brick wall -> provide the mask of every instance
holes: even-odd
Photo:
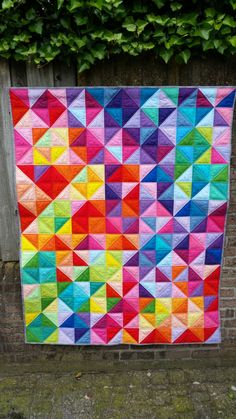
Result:
[[[97,346],[95,347],[57,346],[51,345],[32,345],[24,343],[24,332],[20,282],[19,265],[17,262],[10,262],[0,263],[0,356],[3,361],[10,362],[14,361],[21,362],[52,360],[59,361],[73,358],[74,361],[81,363],[88,362],[92,365],[98,362],[105,367],[107,362],[120,362],[129,361],[130,365],[135,360],[134,366],[139,361],[150,361],[145,364],[150,365],[150,362],[157,361],[200,360],[213,358],[219,361],[229,358],[235,357],[236,343],[236,278],[235,253],[236,229],[232,224],[231,218],[235,217],[236,206],[232,204],[229,212],[224,263],[221,281],[221,307],[222,329],[222,343],[217,345],[180,345],[176,346],[158,345],[137,346],[135,345],[122,345],[110,347]]]
[[[22,311],[19,266],[17,262],[1,262],[0,267],[0,352],[2,359],[8,362],[17,361],[22,362],[50,360],[60,361],[68,359],[73,359],[82,365],[87,362],[91,365],[98,363],[103,367],[111,363],[116,364],[137,365],[138,361],[148,366],[155,363],[188,360],[199,362],[201,360],[219,362],[228,358],[235,358],[236,340],[236,124],[234,122],[232,144],[231,185],[231,195],[227,221],[227,228],[224,257],[220,290],[221,296],[220,300],[222,325],[222,343],[218,345],[190,345],[168,346],[164,345],[138,346],[131,346],[127,345],[110,347],[79,347],[73,346],[35,345],[24,344],[23,316]],[[159,65],[150,57],[148,62],[144,59],[134,58],[131,63],[128,59],[112,61],[109,65],[103,64],[77,79],[78,85],[186,85],[236,85],[235,60],[226,61],[217,59],[192,61],[189,65],[184,67]],[[25,78],[16,77],[17,68],[24,74],[21,66],[15,68],[15,80],[13,84],[26,85]],[[61,84],[67,85],[62,79]]]

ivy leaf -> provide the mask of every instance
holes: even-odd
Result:
[[[231,34],[231,30],[230,27],[226,26],[228,27],[223,27],[221,30],[221,35],[226,35]]]
[[[230,16],[226,16],[223,21],[223,24],[227,26],[234,27],[232,28],[236,27],[236,24],[235,19]]]
[[[34,32],[41,35],[42,33],[43,26],[43,22],[40,20],[37,21],[29,26],[29,30],[32,32]]]
[[[155,22],[160,25],[165,26],[167,23],[169,19],[169,17],[164,15],[162,16],[156,16],[155,18]]]
[[[105,45],[97,45],[96,48],[91,51],[94,57],[100,60],[101,60],[105,57],[106,53]]]
[[[156,45],[152,42],[150,42],[142,44],[143,49],[146,50],[150,50],[154,48],[155,46]]]
[[[31,8],[28,10],[27,10],[26,14],[26,18],[27,20],[31,20],[35,19],[36,15],[36,13],[35,9]]]
[[[84,38],[78,37],[74,39],[74,40],[76,44],[79,49],[86,45],[86,40]]]
[[[164,33],[162,29],[159,29],[155,31],[153,35],[154,38],[163,37],[164,35]]]
[[[137,31],[138,35],[143,32],[143,31],[148,24],[149,23],[143,20],[138,19],[136,23],[137,29]]]
[[[57,0],[57,9],[59,10],[62,6],[64,2],[64,0]]]
[[[206,18],[207,17],[211,17],[211,18],[215,16],[216,12],[217,11],[213,8],[207,8],[205,11]]]
[[[211,28],[198,28],[195,33],[196,33],[196,35],[201,37],[202,38],[206,40],[208,40],[210,36]]]
[[[232,6],[233,10],[236,10],[236,1],[234,0],[230,0],[230,5]]]
[[[10,58],[24,60],[30,60],[39,65],[52,60],[59,54],[67,61],[75,56],[79,56],[79,65],[82,70],[92,66],[96,61],[125,51],[131,56],[140,54],[144,51],[153,49],[167,63],[173,55],[183,62],[187,62],[191,53],[196,54],[209,50],[217,51],[221,54],[228,55],[236,54],[236,22],[235,18],[236,0],[218,2],[214,0],[207,0],[206,8],[202,8],[198,0],[183,1],[179,0],[152,0],[148,2],[140,0],[130,2],[123,0],[55,0],[38,0],[32,3],[25,0],[2,0],[0,4],[0,58]]]
[[[202,44],[203,48],[203,51],[206,51],[214,48],[215,45],[213,40],[211,39],[207,40],[204,40]]]
[[[159,54],[162,59],[163,59],[166,64],[168,63],[173,54],[173,51],[169,49],[169,50],[164,49],[160,51]]]
[[[78,69],[79,73],[83,73],[82,72],[89,69],[90,68],[90,64],[87,62],[85,62],[81,64]]]
[[[7,9],[11,8],[14,4],[12,0],[3,0],[2,3],[2,9]]]
[[[131,32],[135,32],[136,30],[136,23],[135,25],[133,17],[130,17],[126,19],[122,26],[123,27],[128,31]]]
[[[165,3],[163,0],[152,0],[159,9],[163,7]]]
[[[146,17],[149,22],[152,23],[156,21],[156,16],[153,14],[148,14]]]
[[[174,35],[172,35],[166,43],[167,50],[168,48],[169,50],[172,46],[181,44],[181,40],[178,36]]]
[[[225,46],[222,42],[221,44],[217,49],[217,50],[220,54],[224,54],[225,51],[227,47],[226,48],[226,44]]]
[[[172,11],[177,11],[181,9],[183,5],[181,3],[177,2],[172,2],[174,3],[170,3],[170,7]]]
[[[83,2],[78,0],[70,0],[70,4],[67,6],[69,11],[72,12],[78,8],[80,8],[83,4]]]
[[[88,21],[88,17],[87,16],[83,16],[78,15],[74,16],[74,19],[76,23],[76,25],[80,26],[85,25],[86,25]]]
[[[179,52],[179,57],[182,59],[185,64],[187,64],[188,60],[189,61],[191,54],[190,50],[186,49],[187,50],[183,50],[180,54]]]
[[[230,44],[235,48],[236,48],[236,35],[234,36],[229,39]]]
[[[60,22],[63,28],[68,29],[70,28],[70,20],[67,18],[62,18],[61,17]]]
[[[194,12],[190,12],[192,13],[183,14],[178,17],[176,23],[176,25],[182,27],[180,26],[187,25],[191,25],[195,27],[196,26],[196,22],[198,17],[198,14]]]
[[[84,55],[84,59],[87,60],[85,61],[91,64],[93,64],[95,60],[94,56],[90,53],[88,52],[87,51]]]
[[[189,29],[181,27],[178,27],[177,32],[177,34],[183,36],[188,35],[189,31]]]
[[[118,8],[123,2],[123,0],[115,0],[115,2],[113,2],[114,7]]]
[[[102,10],[102,9],[104,6],[104,1],[102,0],[90,0],[90,2],[89,2],[91,6],[98,9],[98,10]],[[109,11],[111,9],[111,5],[109,4],[106,5],[106,6]],[[107,2],[105,3],[110,3],[110,0],[107,1],[109,2],[105,1]]]

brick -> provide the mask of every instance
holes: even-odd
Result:
[[[158,359],[162,359],[162,360],[167,358],[167,352],[164,350],[160,350],[162,351],[155,351],[155,358]]]
[[[189,359],[191,358],[192,350],[194,348],[187,348],[184,350],[182,350],[178,348],[177,352],[174,346],[174,350],[170,351],[166,351],[166,358],[169,359]]]
[[[235,308],[236,306],[236,298],[221,298],[221,300],[222,306],[226,308],[226,307],[229,308]]]
[[[152,351],[142,351],[137,353],[137,358],[141,360],[149,360],[154,359],[154,352]]]
[[[236,329],[236,318],[228,320],[224,320],[224,327],[227,328],[233,328],[235,327]]]
[[[102,353],[102,359],[105,360],[110,361],[115,360],[119,360],[119,352],[111,351],[110,352],[106,351],[107,352]]]
[[[137,352],[131,351],[121,351],[120,354],[120,360],[137,360]]]
[[[157,345],[137,345],[133,344],[135,345],[130,345],[130,350],[140,351],[153,350],[157,350]],[[165,346],[166,345],[162,345],[163,350]],[[159,348],[160,350],[160,347]]]
[[[233,246],[231,247],[236,247],[236,237],[229,237],[231,236],[227,237],[227,243],[229,247]]]
[[[234,291],[236,291],[232,288],[221,288],[221,297],[234,297],[235,293]]]
[[[224,255],[226,257],[230,256],[231,257],[235,257],[236,255],[236,247],[231,246],[231,247],[229,246],[225,248]]]
[[[95,351],[95,350],[92,352],[85,352],[81,353],[84,360],[89,361],[100,360],[102,356],[102,352],[100,351]]]
[[[236,316],[236,310],[228,309],[226,311],[226,317],[232,317]]]
[[[234,329],[228,329],[228,333],[230,338],[234,338],[235,340],[236,336],[236,328]]]
[[[224,261],[225,266],[229,267],[233,266],[231,267],[235,267],[236,265],[236,257],[226,257],[225,256]]]
[[[236,286],[236,279],[228,277],[227,274],[224,273],[222,276],[220,283],[220,290],[222,287],[226,287],[231,288],[232,286],[232,288]]]
[[[233,318],[235,317],[235,313],[236,313],[233,309],[227,309],[225,310],[221,310],[221,317],[224,318],[228,319],[229,318]]]
[[[216,349],[207,350],[201,349],[203,350],[193,351],[192,356],[193,360],[195,358],[199,359],[202,358],[202,359],[211,358],[217,357],[219,355],[220,351],[217,347]]]

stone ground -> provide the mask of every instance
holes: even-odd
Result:
[[[75,373],[27,373],[14,375],[14,370],[9,374],[3,373],[0,377],[0,419],[29,419],[33,418],[54,419],[160,419],[176,418],[192,419],[236,419],[236,367],[235,367],[181,368],[162,369],[145,371],[123,371],[111,373],[78,373],[78,379]]]

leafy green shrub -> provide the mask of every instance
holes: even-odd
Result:
[[[235,18],[236,0],[185,0],[181,1],[151,0],[61,0],[54,1],[45,0],[3,0],[0,9],[0,57],[31,61],[38,65],[42,65],[51,61],[57,57],[67,62],[75,57],[78,61],[80,71],[86,70],[98,60],[117,54],[124,53],[134,56],[151,50],[155,56],[160,56],[166,64],[173,56],[178,61],[187,63],[191,55],[204,55],[207,51],[212,50],[224,55],[236,54],[236,22]]]

